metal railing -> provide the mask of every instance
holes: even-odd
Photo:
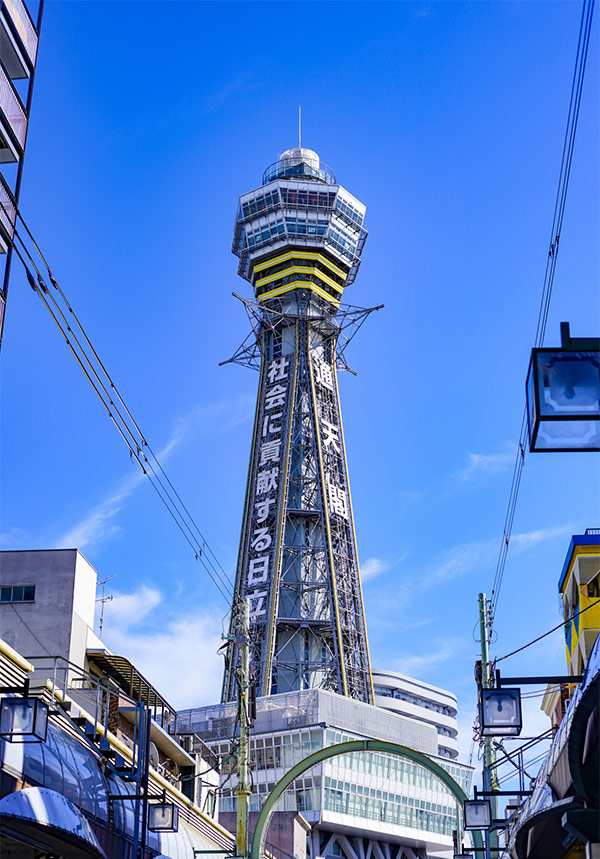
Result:
[[[13,240],[16,217],[16,205],[14,197],[3,176],[0,173],[0,222],[11,240]]]
[[[304,161],[294,164],[290,163],[290,159],[283,158],[272,164],[267,167],[263,174],[262,180],[262,184],[265,185],[276,179],[295,178],[305,178],[332,185],[336,184],[336,179],[335,174],[331,168],[322,162],[320,162],[318,167]]]
[[[38,44],[38,35],[23,0],[3,0],[3,3],[7,10],[23,44],[31,62],[34,66],[36,60]]]
[[[0,64],[0,106],[21,148],[24,149],[27,130],[27,115],[2,64]]]

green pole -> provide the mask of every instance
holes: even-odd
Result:
[[[481,683],[482,689],[492,688],[489,658],[489,649],[487,615],[487,595],[481,592],[478,597],[479,611],[479,620],[481,651]],[[491,737],[484,737],[484,746],[483,789],[487,791],[498,789],[498,784],[496,770],[496,752],[493,746]],[[498,836],[496,831],[492,830],[487,835],[488,857],[491,850],[498,848]],[[490,797],[492,821],[497,818],[497,801],[496,797]]]
[[[249,737],[248,710],[249,673],[249,600],[245,599],[239,607],[239,620],[238,635],[240,655],[240,674],[238,680],[238,694],[240,735],[238,753],[238,782],[236,790],[237,800],[237,814],[236,843],[237,855],[241,857],[248,857],[248,812],[250,791],[248,779]]]

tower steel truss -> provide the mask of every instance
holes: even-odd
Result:
[[[362,227],[364,207],[331,180],[332,174],[319,168],[318,156],[308,150],[290,150],[280,158],[281,171],[271,171],[267,185],[241,199],[233,250],[240,256],[240,273],[254,284],[256,301],[244,301],[253,331],[229,361],[258,369],[260,376],[235,586],[235,599],[250,599],[251,663],[259,696],[320,687],[372,704],[373,691],[337,378],[338,369],[348,369],[344,354],[346,345],[372,310],[339,305],[343,286],[355,273],[366,234]],[[266,220],[264,210],[251,212],[247,200],[267,199],[272,223],[300,223],[299,198],[304,189],[306,223],[324,221],[321,234],[276,233],[257,250],[247,242]],[[221,700],[235,700],[239,652],[232,626]],[[336,214],[339,201],[349,201],[344,221]],[[326,243],[329,229],[338,246]]]

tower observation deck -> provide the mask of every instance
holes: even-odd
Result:
[[[345,366],[343,351],[349,327],[371,311],[339,305],[344,290],[355,279],[366,234],[363,224],[366,207],[336,182],[335,175],[312,150],[299,147],[285,151],[264,173],[262,186],[240,197],[232,250],[239,258],[238,274],[252,284],[255,300],[244,301],[253,329],[249,346],[246,341],[231,360],[258,369],[260,376],[236,576],[234,604],[221,701],[235,701],[239,654],[235,639],[236,612],[242,598],[250,601],[251,663],[259,697],[319,687],[373,704],[373,689],[337,380],[337,368]]]

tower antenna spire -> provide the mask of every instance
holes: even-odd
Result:
[[[301,107],[299,104],[298,111],[298,147],[300,150],[301,146]]]

